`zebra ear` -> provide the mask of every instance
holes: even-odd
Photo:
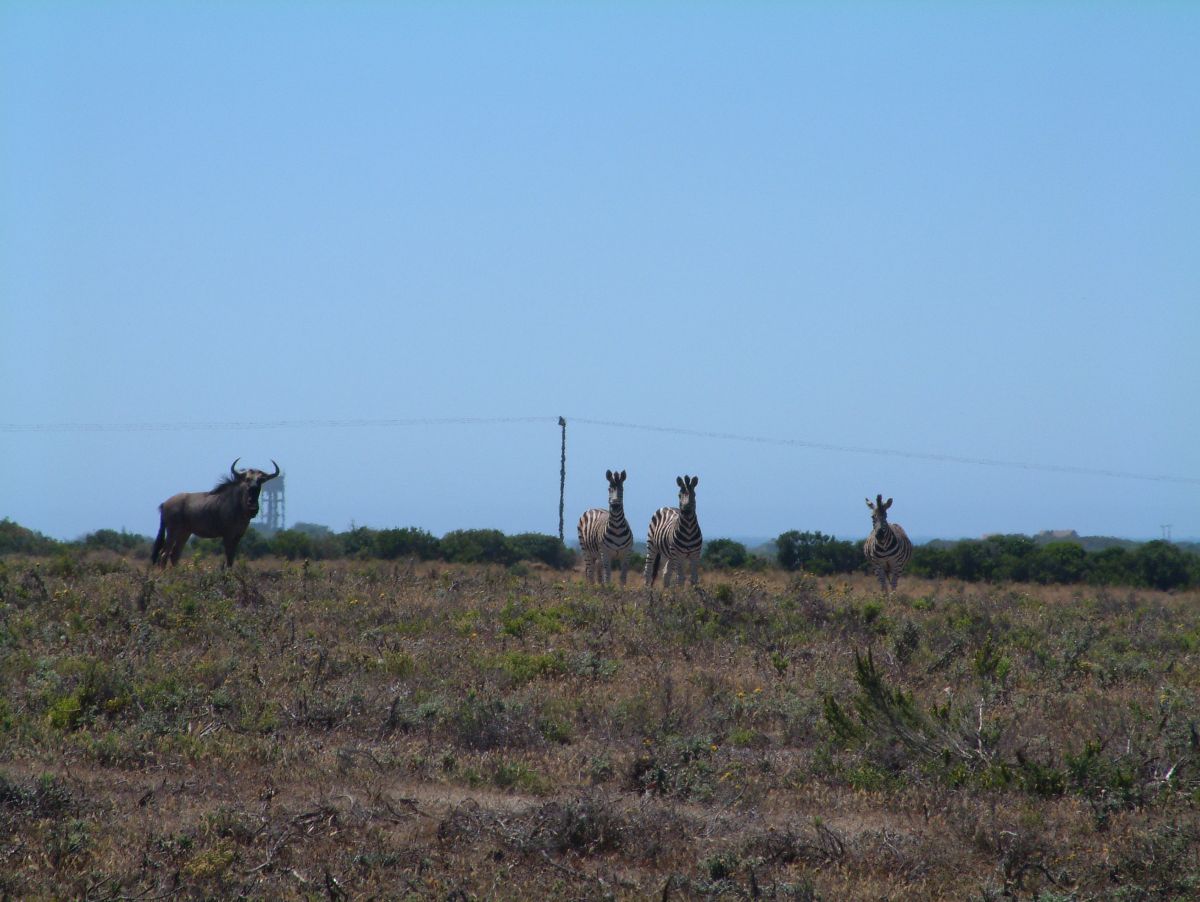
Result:
[[[626,481],[627,475],[626,471],[622,470],[619,475],[619,480],[622,484]]]
[[[610,470],[606,470],[606,476],[607,480],[611,483],[614,479],[613,472]]]
[[[883,509],[886,510],[892,506],[893,500],[892,498],[889,498],[885,504],[883,505]]]
[[[699,478],[700,477],[696,476],[691,478],[691,488],[694,489],[698,484]]]
[[[869,499],[865,499],[866,504],[871,510],[875,510],[875,506]]]

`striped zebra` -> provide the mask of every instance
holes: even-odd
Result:
[[[863,547],[865,557],[872,566],[883,590],[890,595],[890,591],[895,589],[901,574],[912,554],[912,544],[901,526],[887,523],[887,511],[894,501],[890,497],[885,503],[880,493],[874,505],[868,498],[865,503],[872,511],[873,532],[865,541]]]
[[[685,562],[690,563],[691,584],[696,586],[703,539],[696,515],[695,490],[699,477],[676,477],[679,488],[679,508],[659,508],[651,519],[648,530],[645,581],[647,587],[653,587],[661,563],[665,558],[664,586],[669,586],[672,574],[676,575],[676,585],[683,585]]]
[[[614,558],[620,562],[622,587],[626,584],[628,563],[628,555],[632,548],[633,536],[624,514],[623,503],[623,488],[627,473],[623,470],[618,473],[609,470],[605,472],[609,485],[609,510],[591,509],[584,512],[578,523],[578,535],[585,568],[585,581],[594,581],[606,584],[611,582],[611,563]]]

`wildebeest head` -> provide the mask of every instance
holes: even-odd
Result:
[[[259,511],[259,496],[263,483],[277,477],[280,473],[280,468],[273,459],[274,473],[269,473],[256,469],[237,470],[236,465],[240,458],[236,458],[231,466],[231,477],[218,488],[222,488],[226,485],[232,485],[236,487],[232,490],[238,492],[239,502],[244,512],[248,515],[249,519],[256,517]]]
[[[866,504],[872,511],[872,519],[873,527],[876,537],[881,540],[886,538],[888,532],[887,511],[893,503],[893,499],[891,498],[884,502],[881,494],[877,494],[877,499],[875,504],[866,499]]]

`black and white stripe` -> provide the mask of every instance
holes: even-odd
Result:
[[[605,472],[609,485],[609,510],[591,509],[584,512],[578,523],[578,536],[585,569],[585,581],[611,582],[611,566],[614,559],[620,562],[622,587],[626,584],[629,552],[632,548],[633,536],[624,514],[623,501],[623,488],[627,473],[623,470],[616,474],[610,470]]]
[[[872,510],[873,533],[865,540],[863,547],[865,557],[872,565],[883,591],[889,593],[896,588],[899,577],[912,555],[912,544],[905,532],[899,525],[887,523],[887,511],[894,501],[890,497],[885,503],[879,493],[875,504],[866,499],[867,506]]]
[[[691,583],[696,586],[703,540],[696,514],[695,490],[699,477],[676,477],[679,488],[679,508],[660,508],[651,519],[648,530],[645,581],[647,587],[653,587],[660,565],[665,561],[664,585],[669,586],[673,574],[676,578],[676,585],[682,585],[684,578],[684,563],[690,564]]]

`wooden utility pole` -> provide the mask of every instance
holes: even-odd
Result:
[[[558,422],[562,431],[561,457],[560,478],[560,493],[559,516],[558,532],[560,541],[564,541],[564,513],[565,491],[565,484],[566,438],[566,419],[560,416]]]

